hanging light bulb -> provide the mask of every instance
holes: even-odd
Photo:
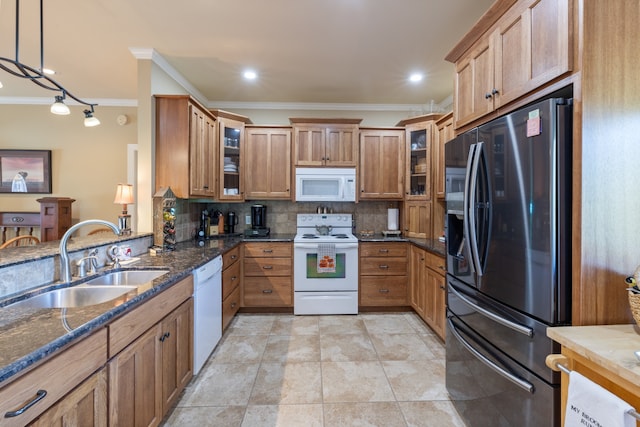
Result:
[[[64,104],[64,95],[62,96],[55,96],[55,101],[51,106],[51,110],[50,108],[51,113],[58,115],[68,115],[70,114],[70,110],[66,104]]]
[[[93,106],[90,110],[84,110],[85,117],[84,122],[84,126],[87,127],[92,127],[100,125],[100,122],[98,118],[94,116]]]

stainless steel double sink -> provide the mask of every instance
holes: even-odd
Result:
[[[68,308],[88,306],[99,304],[115,299],[144,285],[168,273],[168,270],[125,270],[121,271],[111,272],[94,278],[75,286],[48,291],[11,304],[4,307],[13,309],[24,308],[38,309],[49,308]]]

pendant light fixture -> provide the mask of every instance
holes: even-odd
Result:
[[[94,108],[97,104],[83,101],[72,94],[57,82],[45,74],[44,61],[43,19],[43,0],[39,0],[40,32],[40,68],[37,69],[20,62],[19,58],[20,14],[20,0],[15,0],[15,59],[0,57],[0,68],[13,76],[30,80],[35,84],[45,89],[55,91],[61,93],[54,97],[55,101],[51,107],[51,113],[59,115],[66,115],[70,114],[69,107],[63,102],[67,96],[79,103],[91,108],[84,111],[85,115],[85,120],[84,124],[88,127],[100,124],[99,120],[94,115]],[[0,81],[0,89],[3,85]]]

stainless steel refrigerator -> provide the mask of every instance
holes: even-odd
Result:
[[[492,121],[455,138],[445,144],[446,186],[447,292],[446,386],[456,408],[470,426],[560,426],[560,377],[544,365],[545,355],[559,351],[559,346],[546,336],[546,327],[570,324],[571,302],[570,256],[571,228],[571,100],[552,97]]]

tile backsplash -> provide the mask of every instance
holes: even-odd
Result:
[[[387,228],[387,208],[399,208],[399,202],[377,201],[369,201],[357,203],[346,203],[342,202],[330,203],[295,203],[287,201],[259,201],[240,203],[205,203],[197,201],[179,199],[176,208],[177,213],[176,226],[177,241],[185,241],[195,238],[195,234],[198,227],[202,210],[206,208],[209,212],[219,210],[225,214],[231,210],[239,217],[236,232],[244,232],[245,228],[250,228],[250,224],[245,224],[245,218],[250,215],[252,205],[259,204],[267,206],[267,224],[272,233],[295,233],[297,213],[315,213],[319,205],[325,206],[335,213],[349,213],[354,215],[354,234],[364,230],[370,230],[379,233]]]

